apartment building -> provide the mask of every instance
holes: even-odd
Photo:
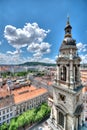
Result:
[[[82,89],[82,93],[83,107],[84,107],[83,112],[83,119],[85,124],[87,121],[87,67],[82,67],[80,71],[81,73],[81,79],[84,86],[83,91]]]
[[[83,67],[80,71],[81,75],[81,79],[83,84],[87,84],[87,69],[83,69]]]
[[[32,86],[27,85],[29,86],[24,86],[11,90],[12,89],[8,89],[8,85],[7,84],[1,88],[0,89],[1,92],[0,97],[0,124],[3,124],[4,122],[9,123],[12,118],[17,116],[21,114],[23,112],[29,109],[35,108],[39,106],[42,102],[47,102],[48,98],[48,93],[46,89],[44,88],[35,88],[37,87],[30,85]]]
[[[84,122],[87,122],[87,86],[84,87],[82,93],[83,91],[82,96],[83,104],[84,108],[83,115]]]

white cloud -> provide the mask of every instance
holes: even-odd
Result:
[[[31,52],[32,54],[33,52],[33,57],[31,58],[36,57],[37,57],[37,59],[42,57],[44,53],[45,54],[50,53],[50,46],[52,45],[48,44],[50,43],[44,42],[43,41],[49,32],[49,30],[47,31],[39,27],[37,23],[31,23],[33,24],[27,23],[26,24],[21,30],[21,28],[17,28],[11,25],[9,25],[5,26],[4,35],[4,36],[7,40],[9,44],[13,46],[15,49],[16,47],[16,51],[13,52],[9,51],[8,50],[7,54],[11,54],[14,55],[18,53],[20,52],[20,48],[27,47],[27,51]],[[19,49],[19,52],[18,51]]]
[[[52,63],[56,63],[54,59],[47,58],[43,58],[41,61],[41,62]]]
[[[40,44],[40,50],[39,51],[44,54],[51,52],[50,51],[50,47],[51,45],[49,43],[43,42]]]
[[[12,55],[1,53],[0,54],[0,63],[3,64],[16,64],[21,62],[22,63],[23,62],[19,56],[17,55]]]
[[[0,44],[1,46],[4,40],[3,39],[0,41]]]
[[[87,44],[84,44],[80,42],[81,43],[77,43],[77,47],[79,52],[86,52],[87,50]]]
[[[58,57],[58,56],[57,54],[55,57],[55,61]]]
[[[50,52],[50,47],[51,45],[49,43],[43,42],[40,44],[37,43],[37,44],[32,43],[32,44],[28,46],[27,50],[31,52],[34,52],[33,56],[37,57],[35,56],[41,56],[39,57],[43,56],[43,54],[51,53]]]
[[[0,41],[0,46],[2,43],[2,41]]]
[[[83,54],[85,55],[81,54],[80,56],[82,61],[80,62],[83,63],[87,63],[87,54]]]
[[[3,64],[20,64],[26,62],[36,61],[41,62],[54,63],[55,63],[55,60],[48,58],[42,58],[38,55],[39,56],[35,56],[32,58],[33,57],[28,57],[24,58],[26,57],[22,57],[19,55],[14,55],[8,54],[0,53],[0,63]]]
[[[40,59],[42,56],[42,54],[38,52],[34,54],[33,53],[33,58],[35,58]]]
[[[10,51],[7,51],[7,54],[16,55],[20,54],[22,51],[23,50],[18,49],[20,50],[12,51],[14,52]]]
[[[82,59],[81,63],[87,63],[87,52],[86,54],[87,50],[87,44],[84,44],[80,42],[81,43],[77,43],[78,52],[80,53],[81,61]]]
[[[21,30],[21,28],[17,28],[11,25],[9,25],[5,26],[4,35],[4,36],[7,40],[9,44],[10,43],[13,47],[18,48],[24,47],[33,43],[35,44],[39,43],[38,44],[42,42],[49,32],[49,30],[47,31],[39,27],[37,23],[31,23],[33,24],[27,23],[26,24]]]
[[[40,59],[35,57],[33,58],[28,58],[29,61],[35,61],[48,63],[56,63],[54,59],[46,58],[40,58]]]
[[[34,43],[33,43],[29,45],[27,49],[28,51],[33,52],[37,52],[39,50],[40,46],[37,42],[36,44]]]

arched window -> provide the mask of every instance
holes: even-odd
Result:
[[[59,125],[61,125],[64,129],[64,116],[60,111],[59,113]]]
[[[61,80],[66,81],[66,78],[67,70],[65,66],[63,66],[61,70]]]
[[[77,81],[77,75],[78,77],[77,71],[77,67],[75,65],[75,81]]]

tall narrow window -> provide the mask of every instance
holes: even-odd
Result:
[[[65,66],[63,66],[61,70],[61,80],[66,81],[66,77],[67,71]]]
[[[64,116],[60,111],[59,113],[59,125],[61,125],[64,129]]]
[[[77,67],[75,65],[75,81],[77,81],[77,74],[78,76],[77,71]]]
[[[66,67],[63,66],[63,80],[66,81]]]

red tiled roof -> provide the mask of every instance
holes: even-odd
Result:
[[[87,86],[85,87],[84,87],[82,91],[83,93],[87,92]]]
[[[14,101],[16,104],[21,102],[26,101],[33,98],[43,94],[47,92],[48,91],[44,88],[39,88],[37,89],[36,87],[32,86],[30,87],[24,87],[18,90],[14,90],[12,93],[14,94]],[[20,93],[21,91],[22,93],[22,94]],[[23,93],[23,92],[24,92],[25,93]]]
[[[4,86],[2,87],[4,88],[0,88],[0,97],[4,97],[1,99],[0,100],[0,108],[5,107],[5,106],[10,104],[11,103],[12,103],[15,104],[13,103],[17,104],[28,100],[43,94],[47,92],[48,91],[44,88],[37,88],[33,86],[26,86],[19,88],[18,88],[14,90],[8,91],[7,89],[7,85],[6,85]],[[8,94],[8,98],[6,97]],[[12,95],[12,99],[11,97]]]

